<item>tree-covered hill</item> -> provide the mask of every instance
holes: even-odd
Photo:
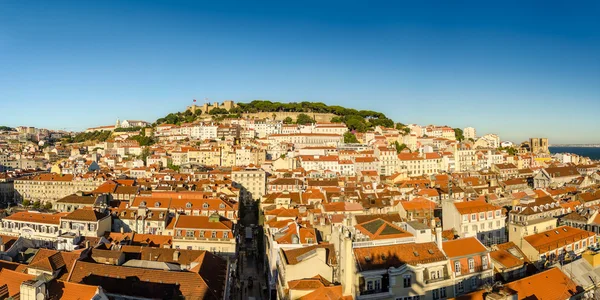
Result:
[[[335,123],[343,123],[347,125],[350,130],[355,130],[359,132],[364,132],[377,126],[394,127],[394,121],[388,118],[382,113],[369,110],[359,110],[337,106],[332,106],[319,102],[294,102],[288,103],[274,102],[266,100],[255,100],[249,103],[237,103],[237,106],[228,111],[222,108],[215,108],[207,113],[216,117],[238,117],[242,114],[266,112],[286,112],[299,113],[297,120],[285,119],[284,123],[306,123],[311,122],[310,113],[328,113],[337,115],[330,120]],[[164,117],[157,119],[156,124],[179,124],[187,122],[192,122],[198,118],[203,117],[202,112],[198,110],[194,113],[188,110],[184,112],[171,113]]]

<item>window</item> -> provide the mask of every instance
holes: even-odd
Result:
[[[463,281],[459,281],[461,282],[458,282],[457,286],[457,290],[460,292],[463,292],[464,290],[464,286]]]
[[[495,216],[498,217],[500,217],[501,211],[500,210],[496,210],[495,212]]]
[[[459,261],[455,261],[454,264],[455,272],[456,274],[460,274],[461,272],[461,265]]]
[[[468,226],[464,226],[464,230],[462,231],[467,232],[468,232]]]
[[[192,203],[191,202],[187,202],[189,203],[186,203],[186,208],[191,208],[192,207]]]
[[[476,220],[476,214],[471,214],[471,220],[474,221]]]
[[[493,211],[492,213],[491,211],[487,213],[487,218],[489,219],[493,218]]]
[[[187,230],[186,233],[186,237],[194,237],[194,231],[191,231]]]
[[[205,232],[203,230],[201,231],[200,232],[200,237],[204,237]]]
[[[407,288],[411,286],[411,275],[404,275],[403,278],[404,288]]]
[[[373,281],[367,281],[366,291],[367,289],[367,291],[371,291],[374,290],[374,286]]]
[[[484,220],[485,218],[485,212],[484,214],[483,212],[479,214],[479,218],[480,220]]]
[[[578,242],[574,244],[574,249],[577,250],[579,249],[579,243]]]
[[[470,258],[468,261],[468,265],[470,272],[473,272],[474,270],[475,263],[473,258]]]
[[[443,287],[439,289],[440,293],[440,298],[445,298],[447,297],[446,292],[446,287]]]
[[[209,207],[208,203],[203,203],[203,208],[205,208],[205,209]]]
[[[468,215],[463,215],[463,221],[466,222],[468,221]]]
[[[586,240],[583,240],[582,243],[582,247],[585,248],[586,246]]]
[[[476,226],[478,225],[473,225],[472,228],[474,232],[477,232],[478,227]]]
[[[216,238],[217,236],[217,232],[216,231],[212,231],[211,236],[212,238]]]
[[[483,269],[487,269],[488,263],[488,257],[484,255],[484,256],[481,257],[482,265]]]
[[[223,238],[228,238],[228,232],[224,232],[223,234]]]
[[[440,299],[439,290],[435,289],[433,291],[433,299],[435,300]]]
[[[474,289],[477,287],[477,279],[476,277],[472,277],[471,280],[471,288]]]

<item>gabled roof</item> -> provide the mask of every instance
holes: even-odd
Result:
[[[572,243],[595,235],[594,233],[568,226],[562,226],[560,227],[524,237],[525,240],[533,247],[541,253],[556,249],[568,243]]]
[[[150,269],[135,268],[120,266],[108,265],[79,261],[75,263],[69,281],[90,285],[100,285],[107,293],[150,298],[172,299],[183,296],[192,299],[222,299],[227,265],[223,259],[211,255],[211,259],[204,259],[200,265],[195,267],[193,271],[184,271],[178,272]]]
[[[36,276],[14,271],[6,269],[2,269],[0,272],[0,287],[6,285],[8,291],[8,295],[12,297],[18,295],[20,292],[20,287],[22,282],[29,280],[33,280]]]
[[[465,256],[482,253],[487,251],[486,247],[478,240],[474,237],[468,237],[470,238],[465,238],[448,241],[443,242],[443,249],[446,254],[449,258],[460,257]]]
[[[32,259],[28,266],[28,267],[42,270],[50,272],[53,272],[65,267],[66,265],[60,252],[55,250],[43,249],[43,248],[38,251]]]
[[[67,215],[62,217],[61,219],[66,220],[86,221],[89,222],[96,222],[107,217],[108,215],[102,213],[97,211],[90,208],[80,208],[75,210]]]
[[[410,243],[371,247],[357,248],[353,249],[355,258],[357,262],[359,271],[380,270],[384,270],[393,267],[397,268],[406,264],[415,265],[421,263],[428,263],[446,260],[446,256],[439,249],[435,243],[431,242],[427,243]]]
[[[325,263],[330,264],[328,265],[333,265],[337,264],[337,260],[335,254],[335,249],[333,244],[320,244],[318,245],[314,245],[300,248],[290,249],[283,249],[281,250],[283,254],[287,264],[294,265],[298,264],[302,262],[302,255],[306,254],[312,251],[317,249],[322,248],[326,250],[326,259]]]
[[[474,201],[470,201],[458,202],[454,203],[454,205],[460,214],[467,214],[484,212],[493,211],[501,209],[501,207],[495,206],[486,202],[483,200],[478,200]]]
[[[505,284],[503,288],[516,294],[518,300],[533,299],[556,300],[568,299],[584,291],[564,273],[556,267],[551,269]],[[485,289],[457,297],[456,300],[485,300],[489,294]]]
[[[367,236],[372,240],[391,239],[410,237],[414,236],[413,235],[403,230],[399,227],[387,221],[378,218],[374,220],[368,221],[364,223],[356,225],[355,228],[363,234]]]

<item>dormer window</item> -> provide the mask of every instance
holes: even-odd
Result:
[[[155,205],[155,207],[160,207],[161,203],[160,202],[156,202]]]
[[[189,203],[186,203],[186,208],[191,208],[192,207],[192,203],[191,202],[187,202]]]
[[[140,206],[146,206],[146,202],[144,201],[143,200],[140,204]]]
[[[222,202],[219,206],[220,209],[224,209],[225,207],[225,206]]]
[[[204,209],[208,208],[209,208],[209,207],[208,203],[203,203],[203,208],[206,208]]]

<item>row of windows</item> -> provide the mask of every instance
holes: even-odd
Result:
[[[191,230],[186,230],[185,238],[186,237],[195,237],[195,231]],[[212,230],[210,238],[217,238],[217,231],[213,231]],[[199,233],[199,237],[205,237],[205,231],[201,230]],[[223,238],[229,238],[229,232],[223,232]],[[177,236],[182,236],[182,230],[177,230]]]

